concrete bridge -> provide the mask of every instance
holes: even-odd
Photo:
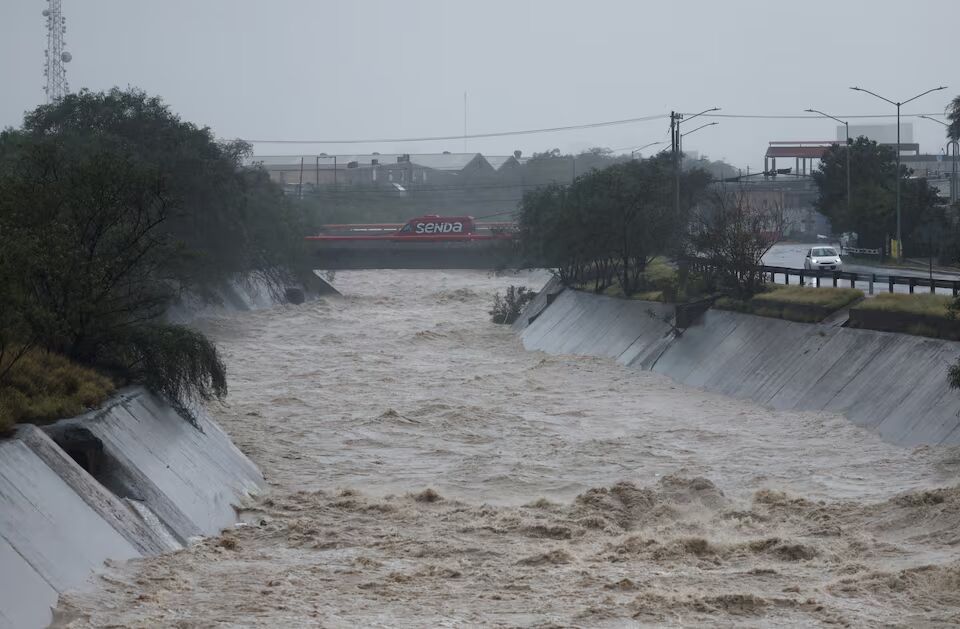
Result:
[[[335,243],[319,241],[308,242],[315,268],[327,270],[375,269],[495,269],[518,265],[521,260],[514,240],[466,240],[461,241],[408,242],[367,241]]]
[[[520,261],[514,223],[474,223],[471,217],[443,218],[428,216],[410,220],[407,224],[325,225],[320,235],[306,237],[307,246],[311,249],[315,267],[326,270],[355,269],[495,269],[518,265]]]

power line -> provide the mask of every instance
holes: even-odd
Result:
[[[259,144],[263,143],[278,144],[354,144],[441,141],[500,137],[535,134],[595,128],[631,124],[668,118],[666,114],[656,115],[617,120],[547,128],[531,129],[462,135],[438,136],[403,138],[344,139],[334,140],[277,140],[245,139],[248,143]]]
[[[654,115],[625,119],[554,127],[459,135],[411,137],[403,138],[330,139],[243,139],[254,144],[367,144],[442,141],[503,137],[568,131],[615,126],[669,119],[669,114]],[[754,114],[710,113],[701,115],[705,117],[742,119],[819,119],[823,116],[796,114]],[[857,119],[880,119],[896,117],[892,114],[856,114],[837,116],[842,118]],[[942,112],[921,114],[902,114],[902,117],[942,116]]]
[[[726,118],[751,119],[822,119],[825,117],[819,115],[787,114],[772,114],[768,115],[760,114],[740,114],[718,113],[713,113],[709,114],[701,114],[705,117]],[[860,114],[858,115],[838,115],[837,118],[861,119],[884,118],[895,118],[896,114]],[[943,114],[902,114],[901,117],[911,117],[934,116]]]

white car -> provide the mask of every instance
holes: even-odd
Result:
[[[804,270],[841,270],[842,266],[842,261],[837,251],[832,247],[814,247],[809,249],[805,258],[804,265]]]

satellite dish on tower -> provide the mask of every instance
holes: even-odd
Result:
[[[47,6],[42,12],[46,22],[47,38],[47,45],[45,51],[44,75],[46,80],[45,90],[48,104],[60,99],[69,92],[64,65],[72,60],[72,55],[65,50],[64,35],[66,31],[66,20],[62,13],[62,0],[47,0]]]

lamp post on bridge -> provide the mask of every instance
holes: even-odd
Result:
[[[901,193],[900,195],[901,163],[900,110],[901,106],[932,92],[947,89],[946,85],[930,89],[911,98],[903,101],[897,102],[893,101],[868,90],[853,85],[852,90],[867,93],[896,107],[897,127],[896,163],[897,167],[896,178],[896,207],[897,229],[897,258],[902,260],[903,256],[901,222]]]

